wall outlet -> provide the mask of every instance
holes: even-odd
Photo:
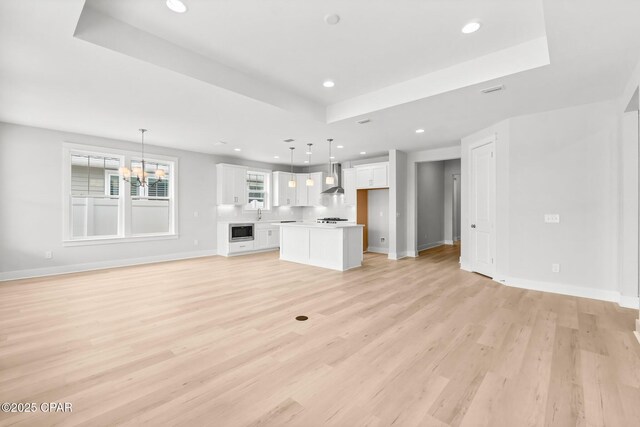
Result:
[[[547,223],[560,223],[560,215],[558,214],[545,214],[544,217],[544,222]]]
[[[559,273],[560,271],[560,264],[556,263],[552,264],[552,272],[555,273]]]
[[[196,238],[193,242],[194,244],[194,246],[198,246],[199,244],[199,242]]]
[[[52,251],[46,251],[44,255],[45,259],[51,259],[53,258],[53,254]]]
[[[381,243],[384,243],[386,239],[384,238],[386,237],[381,237],[380,240]]]
[[[383,211],[380,211],[379,214],[380,217],[383,217],[384,215]]]
[[[197,218],[198,216],[199,218],[199,213],[198,211],[194,211],[193,216]]]

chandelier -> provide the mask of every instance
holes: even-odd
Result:
[[[149,130],[145,129],[138,129],[141,133],[141,141],[142,145],[141,152],[141,167],[135,167],[131,170],[125,166],[118,169],[123,180],[130,183],[134,187],[145,187],[152,188],[162,181],[165,175],[165,171],[156,165],[155,176],[156,180],[150,184],[147,178],[149,174],[145,169],[144,148],[144,134]]]

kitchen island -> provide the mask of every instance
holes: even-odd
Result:
[[[345,271],[362,265],[363,255],[363,225],[351,223],[329,224],[305,223],[286,223],[280,225],[280,259],[282,260],[300,263],[341,271]]]

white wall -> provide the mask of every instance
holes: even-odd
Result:
[[[418,212],[417,216],[418,220],[418,250],[423,250],[428,248],[437,246],[444,243],[445,235],[445,161],[437,161],[435,162],[429,162],[419,163],[417,167],[417,208]]]
[[[372,252],[384,253],[388,253],[389,247],[389,189],[380,189],[378,190],[369,190],[367,195],[368,203],[367,209],[368,217],[368,250]]]
[[[467,148],[470,143],[488,135],[497,135],[496,152],[497,181],[496,262],[496,278],[513,285],[615,300],[619,291],[617,283],[617,179],[615,171],[617,166],[618,122],[619,113],[614,102],[602,102],[513,118],[463,139],[462,171],[463,175],[463,243],[468,230],[467,224],[468,154]],[[561,224],[544,224],[543,217],[545,213],[560,213]],[[468,266],[470,255],[463,244],[462,262]],[[551,263],[561,263],[561,273],[551,273]]]
[[[63,245],[63,190],[62,186],[63,142],[68,142],[126,150],[139,150],[139,144],[96,137],[4,123],[0,123],[0,192],[2,196],[0,207],[0,279],[50,274],[111,266],[212,254],[216,254],[216,198],[215,185],[216,173],[215,164],[221,162],[243,163],[237,159],[219,157],[199,153],[149,146],[147,153],[178,157],[179,166],[177,209],[177,238],[153,241],[108,244],[70,247]],[[272,165],[247,162],[249,166],[279,168]],[[47,250],[53,253],[53,259],[45,259],[44,255]]]
[[[303,212],[302,217],[303,221],[314,221],[320,218],[331,217],[344,218],[354,222],[356,221],[356,206],[349,206],[344,204],[344,196],[342,195],[336,196],[332,195],[323,196],[324,206],[310,207],[306,207],[302,208]]]
[[[461,174],[461,163],[460,159],[452,159],[444,162],[444,239],[445,243],[451,243],[455,240],[459,239],[460,225],[460,202],[461,200],[459,191],[458,190],[456,204],[453,199],[454,193],[454,185],[453,176]],[[454,214],[453,209],[455,205],[457,208],[457,217],[458,227],[454,227]],[[454,230],[458,229],[458,234],[454,237]]]
[[[389,151],[389,259],[398,259],[407,256],[407,228],[408,214],[407,210],[408,190],[405,184],[407,181],[407,154],[401,151],[393,149]]]

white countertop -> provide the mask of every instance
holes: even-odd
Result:
[[[295,227],[318,228],[335,229],[340,228],[364,227],[364,225],[349,222],[345,222],[333,224],[327,223],[309,223],[298,222],[294,223],[283,223],[279,225],[282,227]]]
[[[281,221],[288,221],[286,220],[262,220],[258,221],[254,219],[253,220],[249,219],[245,220],[221,220],[217,221],[218,223],[227,224],[260,224],[277,225],[281,224]]]

